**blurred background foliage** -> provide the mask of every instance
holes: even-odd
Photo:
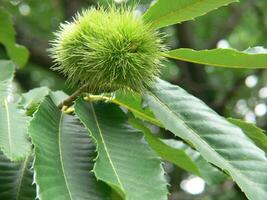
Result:
[[[162,78],[181,86],[205,102],[217,112],[227,117],[241,118],[253,123],[266,130],[267,126],[267,70],[243,70],[218,68],[171,60],[164,62],[165,66],[162,70]],[[53,32],[57,30],[61,21],[71,20],[77,11],[93,6],[101,5],[106,6],[113,1],[111,0],[0,0],[0,6],[11,14],[17,34],[17,43],[24,45],[28,48],[30,55],[29,61],[23,69],[18,70],[16,80],[17,86],[22,93],[38,86],[47,86],[55,90],[59,89],[70,93],[76,88],[68,88],[65,84],[65,78],[49,69],[53,64],[48,52],[49,42],[53,37]],[[167,34],[166,41],[170,49],[185,47],[197,49],[226,48],[235,48],[242,51],[249,47],[260,46],[267,47],[267,0],[242,0],[239,2],[212,12],[195,20],[172,26],[159,30]],[[170,190],[170,200],[237,200],[246,199],[240,190],[230,180],[218,185],[209,186],[199,178],[186,173],[166,162],[165,167],[168,173],[167,177],[172,186]],[[142,14],[150,4],[152,0],[135,0],[140,3],[137,7],[137,13]],[[4,46],[0,45],[0,58],[8,58]],[[116,0],[117,5],[124,0]],[[169,134],[163,133],[169,137],[173,137]]]

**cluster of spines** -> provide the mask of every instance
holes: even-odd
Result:
[[[135,16],[133,10],[123,7],[119,8],[111,7],[106,10],[102,8],[85,10],[75,16],[72,22],[62,24],[60,29],[56,34],[56,40],[52,42],[51,54],[56,64],[53,69],[60,71],[68,78],[68,82],[71,86],[88,85],[87,90],[92,93],[109,92],[119,89],[130,89],[141,92],[149,85],[153,83],[154,77],[159,75],[162,57],[161,52],[166,49],[162,42],[162,36],[143,21],[141,17]]]

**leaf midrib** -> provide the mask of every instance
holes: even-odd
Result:
[[[9,109],[7,100],[5,98],[4,102],[6,113],[7,120],[7,124],[8,140],[9,148],[9,152],[11,155],[12,157],[12,148],[11,137],[11,133],[10,120]]]
[[[221,162],[225,163],[225,164],[227,167],[233,169],[231,170],[235,172],[235,174],[239,175],[239,177],[245,180],[247,181],[245,182],[252,182],[251,180],[246,178],[246,176],[245,176],[241,173],[239,169],[237,169],[233,166],[217,152],[213,149],[210,146],[205,140],[206,139],[201,138],[196,132],[193,128],[186,124],[178,114],[174,112],[165,104],[160,101],[160,99],[151,92],[149,92],[154,98],[157,102],[163,106],[172,113],[175,117],[176,118],[184,124],[185,128],[189,130],[195,137],[199,138],[200,142],[204,143],[213,153],[217,155],[218,159],[220,159]],[[264,191],[263,189],[264,193],[266,193],[265,189]],[[262,189],[261,187],[260,189]]]
[[[102,132],[98,121],[97,116],[95,112],[95,110],[91,102],[90,101],[90,105],[93,113],[93,116],[95,120],[97,127],[98,130],[104,147],[106,153],[111,166],[113,171],[114,171],[114,173],[119,184],[123,192],[124,190],[124,188],[122,184],[120,179],[113,162],[112,160],[109,152]]]
[[[62,126],[63,116],[65,114],[61,113],[60,116],[58,131],[59,134],[58,135],[59,152],[60,161],[63,175],[65,182],[66,187],[69,194],[70,199],[73,200],[72,195],[70,190],[69,185],[65,171],[65,169],[63,159],[61,139],[61,135],[62,129],[61,131]]]
[[[25,160],[23,163],[23,165],[21,175],[19,179],[19,183],[16,197],[16,200],[19,200],[21,190],[22,186],[22,181],[27,168],[28,161],[30,157],[30,154]]]

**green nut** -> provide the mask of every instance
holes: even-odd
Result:
[[[162,57],[161,52],[165,50],[165,46],[162,43],[162,36],[140,17],[135,15],[132,9],[112,7],[106,10],[102,8],[96,9],[92,8],[84,11],[80,14],[77,14],[73,21],[62,24],[60,29],[56,34],[56,38],[52,43],[52,47],[50,50],[51,55],[55,62],[53,69],[58,70],[66,76],[69,84],[75,86],[87,85],[87,92],[93,93],[110,92],[120,89],[126,90],[129,89],[140,92],[153,83],[155,77],[159,75]]]

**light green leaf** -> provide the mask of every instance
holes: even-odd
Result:
[[[29,55],[29,53],[27,49],[23,46],[16,44],[15,37],[16,39],[16,36],[15,29],[14,29],[11,17],[4,9],[0,7],[0,43],[2,43],[5,47],[7,51],[8,56],[18,65],[21,67],[23,67],[26,63],[28,59]]]
[[[116,92],[115,97],[110,101],[122,107],[127,109],[133,113],[135,117],[139,118],[140,119],[145,120],[154,124],[158,126],[162,126],[160,122],[155,117],[153,113],[147,108],[143,108],[142,105],[142,99],[140,95],[140,94],[130,91],[126,91],[128,92]]]
[[[90,172],[93,168],[95,156],[95,147],[89,138],[86,130],[75,117],[62,113],[57,107],[49,96],[43,101],[30,124],[29,131],[34,145],[35,159],[34,163],[35,179],[38,189],[38,196],[43,200],[68,200],[79,199],[102,200],[108,199],[109,188],[97,182],[92,172]]]
[[[12,62],[0,60],[0,131],[0,148],[7,157],[12,160],[20,160],[26,157],[30,150],[30,144],[27,137],[27,127],[29,118],[24,115],[21,111],[17,109],[16,105],[8,102],[8,96],[10,95],[11,85],[15,70],[15,66]]]
[[[200,154],[200,153],[192,149],[191,147],[180,141],[175,140],[171,139],[166,140],[162,140],[155,135],[146,127],[139,121],[130,119],[130,123],[136,128],[141,130],[145,134],[145,138],[149,144],[152,149],[156,151],[159,156],[163,159],[170,162],[187,171],[203,178],[209,184],[216,184],[221,182],[225,180],[226,176],[220,171],[207,162]]]
[[[50,90],[48,87],[42,87],[38,88],[35,88],[31,90],[26,93],[23,93],[22,96],[20,103],[21,104],[25,107],[23,108],[29,108],[33,106],[37,106],[44,98],[46,96],[49,94]]]
[[[182,49],[178,49],[167,52],[164,53],[166,57],[184,61],[202,64],[218,67],[242,68],[256,69],[257,68],[267,68],[267,53],[257,53],[241,52],[234,49],[223,49],[203,50],[197,51],[190,49],[184,48],[180,48]]]
[[[11,61],[5,60],[0,60],[0,104],[4,102],[3,101],[9,94],[11,89],[11,85],[14,75],[15,71],[15,67],[14,65]]]
[[[58,90],[60,91],[54,91],[50,93],[51,98],[56,105],[58,105],[62,102],[69,97],[65,92]]]
[[[121,4],[120,1],[110,0],[98,0],[98,3],[102,6],[118,5],[119,6],[123,5],[132,6],[136,6],[138,2],[138,5],[143,4],[147,4],[151,3],[152,0],[137,0],[139,1],[133,0],[125,0],[121,1]]]
[[[77,99],[75,106],[75,112],[88,129],[91,136],[97,144],[98,155],[94,169],[97,178],[107,183],[117,191],[121,196],[125,196],[125,200],[139,200],[144,199],[163,200],[167,200],[167,184],[164,178],[164,173],[159,159],[156,155],[143,140],[143,135],[138,131],[132,128],[127,122],[127,117],[117,106],[110,104],[101,104],[93,105],[92,103],[88,103],[81,99]]]
[[[133,113],[134,116],[138,118],[149,122],[153,124],[161,127],[162,125],[155,117],[153,113],[147,108],[143,108],[142,105],[142,99],[140,95],[140,94],[130,91],[124,92],[126,91],[117,91],[114,96],[96,95],[91,95],[86,99],[89,99],[93,101],[101,101],[110,102],[116,104],[125,109]]]
[[[253,140],[253,141],[256,145],[267,153],[267,136],[264,130],[263,130],[259,128],[254,124],[248,123],[242,120],[229,118],[228,120],[232,123],[236,125],[237,126],[239,126],[248,137]]]
[[[31,155],[27,156],[25,160],[18,163],[16,163],[9,161],[0,151],[0,199],[3,200],[34,200],[36,196],[36,191],[35,186],[33,183],[33,171],[31,168],[32,163],[32,159]]]
[[[35,112],[39,105],[45,97],[45,96],[49,94],[50,90],[49,88],[45,87],[39,87],[41,88],[36,88],[29,91],[28,92],[21,95],[22,96],[20,101],[19,104],[26,110],[27,114],[28,115],[30,116]]]
[[[31,116],[37,109],[39,105],[48,94],[50,94],[50,96],[54,103],[57,105],[68,97],[69,96],[62,91],[56,91],[52,92],[49,88],[45,87],[39,87],[41,88],[36,88],[31,90],[26,93],[22,94],[21,101],[20,99],[19,105],[20,105],[27,111],[27,115]]]
[[[158,79],[155,85],[145,97],[147,101],[154,113],[163,124],[169,130],[179,137],[193,144],[195,147],[207,161],[226,171],[240,187],[250,200],[261,200],[267,196],[267,159],[264,152],[255,145],[246,135],[241,129],[234,125],[233,125],[213,111],[200,100],[192,96],[182,89],[180,87],[172,85],[164,81]]]
[[[21,111],[17,109],[15,105],[13,104],[8,103],[7,100],[4,100],[4,104],[0,106],[0,147],[1,149],[8,158],[12,160],[20,160],[24,158],[29,153],[30,149],[30,144],[27,137],[27,127],[29,120],[30,119],[21,112]]]
[[[237,1],[239,0],[168,0],[168,2],[165,0],[157,0],[148,10],[143,16],[145,20],[152,23],[155,28],[160,28],[178,23],[185,21],[192,20],[209,12],[218,8]]]

